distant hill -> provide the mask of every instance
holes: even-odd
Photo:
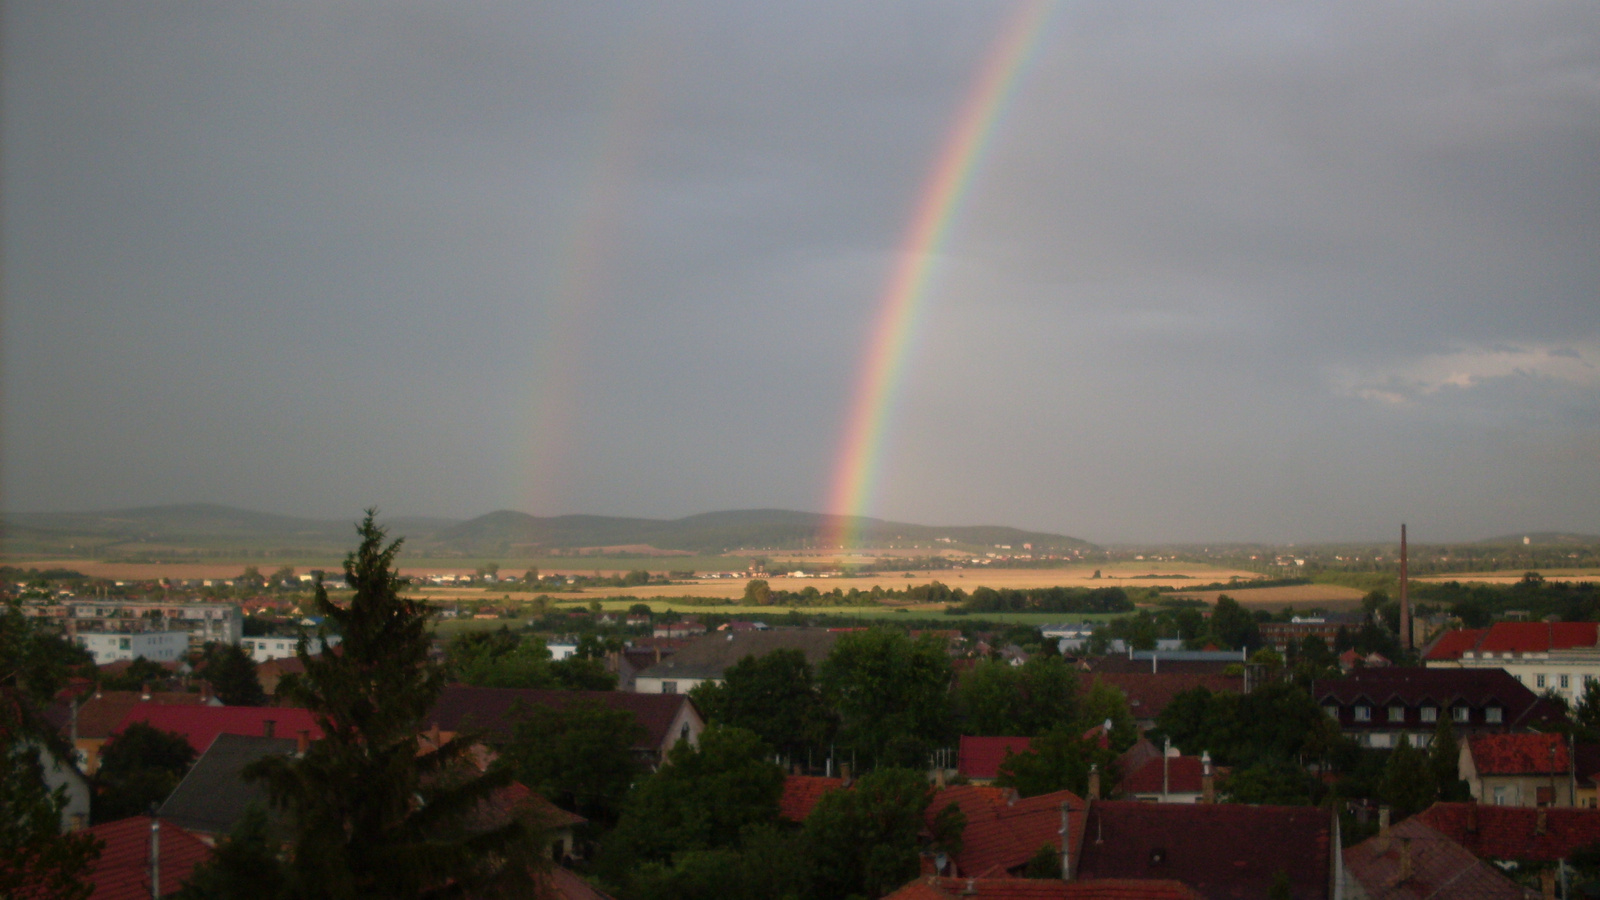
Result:
[[[671,520],[577,515],[539,517],[515,511],[497,511],[465,521],[437,518],[400,518],[383,520],[392,535],[406,537],[408,552],[428,556],[530,556],[582,548],[649,546],[659,550],[712,554],[738,550],[753,552],[799,550],[817,546],[825,534],[835,533],[839,517],[814,513],[765,509],[708,513]],[[11,556],[27,555],[145,557],[248,555],[340,555],[354,544],[353,522],[310,519],[255,512],[211,504],[188,504],[100,512],[7,514],[0,518],[4,551]],[[856,517],[851,524],[862,548],[908,543],[976,547],[1033,545],[1035,553],[1094,547],[1077,538],[999,526],[927,526]]]

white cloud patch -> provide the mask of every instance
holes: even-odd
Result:
[[[1370,401],[1398,406],[1469,395],[1504,395],[1504,387],[1517,386],[1525,391],[1549,388],[1566,395],[1600,390],[1600,340],[1555,345],[1511,344],[1464,346],[1389,365],[1336,368],[1329,379],[1337,393]]]

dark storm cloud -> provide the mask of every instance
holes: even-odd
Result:
[[[987,4],[425,5],[332,4],[216,5],[14,3],[5,7],[3,168],[5,279],[4,506],[14,509],[96,508],[197,499],[334,517],[376,501],[392,512],[470,515],[498,507],[662,516],[753,505],[820,509],[873,313],[921,186],[1009,7]],[[1355,537],[1389,533],[1402,516],[1435,538],[1469,538],[1533,527],[1600,531],[1600,478],[1585,451],[1600,443],[1600,25],[1588,4],[1072,4],[1060,6],[1025,71],[946,243],[896,408],[879,514],[927,522],[1005,522],[1106,540]]]

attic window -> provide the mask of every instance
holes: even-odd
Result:
[[[1389,722],[1405,722],[1405,707],[1402,705],[1390,705],[1387,710],[1387,718]]]
[[[1333,704],[1329,704],[1322,707],[1324,711],[1330,718],[1337,720],[1339,716],[1339,707]]]
[[[1433,723],[1437,721],[1438,717],[1438,708],[1430,705],[1421,707],[1421,721],[1425,723]]]
[[[1468,707],[1462,706],[1458,706],[1451,709],[1453,722],[1464,723],[1469,721],[1469,711]]]
[[[1502,722],[1502,709],[1496,706],[1492,706],[1485,709],[1486,722],[1493,724],[1497,724]]]
[[[1364,705],[1356,705],[1354,708],[1354,720],[1360,722],[1367,722],[1371,720],[1371,707]]]

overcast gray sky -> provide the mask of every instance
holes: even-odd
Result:
[[[10,510],[100,509],[195,500],[347,520],[372,503],[395,515],[471,516],[497,509],[665,517],[743,507],[824,510],[872,321],[926,179],[1013,5],[965,1],[902,3],[133,3],[6,2],[0,184],[3,200],[3,507]],[[870,513],[928,524],[1010,524],[1104,541],[1390,538],[1404,519],[1418,541],[1472,539],[1528,530],[1600,531],[1600,6],[1584,3],[1061,3],[1023,71],[942,251],[893,411],[883,480]]]

